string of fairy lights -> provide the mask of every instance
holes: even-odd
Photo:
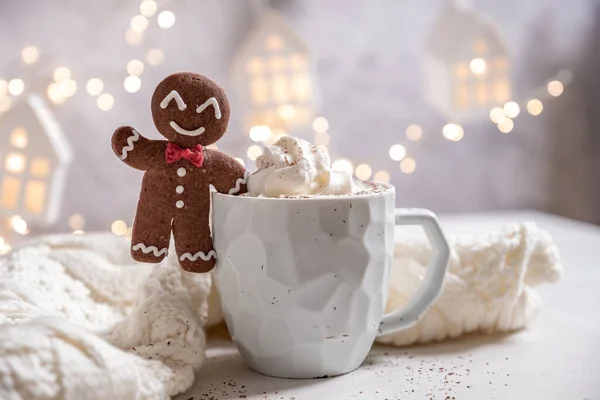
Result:
[[[123,76],[123,89],[128,93],[137,93],[142,86],[142,77],[147,66],[154,67],[160,66],[165,60],[165,52],[159,48],[144,48],[145,38],[150,29],[171,29],[177,20],[173,11],[161,8],[155,0],[142,0],[139,6],[139,12],[132,16],[124,33],[125,42],[144,56],[129,59],[125,65]],[[541,115],[546,102],[561,95],[571,80],[571,73],[565,70],[560,72],[543,86],[533,91],[521,100],[512,100],[490,109],[487,116],[501,134],[508,134],[514,130],[516,118],[527,114],[534,117]],[[404,130],[405,139],[391,145],[388,151],[389,157],[403,174],[410,175],[416,171],[417,165],[411,146],[426,139],[442,138],[454,142],[459,142],[465,137],[465,130],[459,121],[450,121],[441,127],[426,127],[426,123],[409,123]],[[47,83],[46,96],[53,104],[60,105],[75,95],[83,85],[87,94],[94,98],[98,109],[105,112],[114,108],[116,96],[108,90],[108,86],[102,78],[96,76],[77,80],[68,66],[57,66],[52,73],[52,80]],[[362,180],[372,179],[388,183],[391,178],[389,170],[375,168],[367,163],[354,164],[351,160],[343,158],[333,160],[332,169],[346,172]],[[247,159],[253,161],[262,154],[262,145],[271,145],[286,132],[273,131],[268,125],[255,125],[248,130],[248,137],[253,143],[245,150]],[[9,110],[13,99],[27,92],[28,84],[23,77],[16,77],[6,80],[0,78],[0,114]],[[312,140],[316,145],[328,148],[331,140],[329,121],[322,115],[312,119]],[[40,62],[41,53],[37,47],[29,45],[22,49],[20,56],[23,66],[30,67]],[[83,234],[86,222],[84,214],[73,214],[67,220],[73,234]],[[16,214],[8,220],[13,231],[20,235],[29,234],[27,222]],[[131,227],[123,220],[114,220],[110,227],[112,234],[127,237],[131,236]],[[469,64],[470,72],[475,75],[486,74],[486,60],[474,57]],[[282,103],[276,111],[282,116],[293,114],[293,107]],[[0,236],[0,254],[7,253],[12,247]],[[237,156],[237,161],[244,165],[245,159]]]
[[[95,99],[97,108],[102,111],[110,111],[115,106],[115,97],[113,93],[109,92],[105,81],[99,77],[93,77],[77,81],[74,75],[68,66],[57,66],[51,74],[52,80],[47,82],[46,93],[47,98],[55,105],[59,105],[76,95],[81,86],[85,87],[86,92]],[[132,47],[140,48],[144,43],[145,33],[154,25],[160,29],[168,29],[174,26],[176,19],[175,14],[168,9],[159,10],[159,4],[153,0],[142,0],[139,6],[139,14],[134,15],[130,20],[130,24],[124,34],[125,42]],[[159,48],[145,49],[145,62],[138,58],[129,59],[125,66],[126,75],[123,79],[123,89],[128,93],[135,93],[139,91],[142,85],[141,77],[147,65],[154,67],[160,66],[165,61],[165,52]],[[10,110],[14,99],[25,94],[30,87],[23,77],[15,77],[10,79],[0,79],[0,115]],[[26,68],[36,66],[40,61],[42,53],[38,47],[29,44],[23,48],[20,54],[21,65]],[[16,233],[20,235],[26,235],[30,232],[27,222],[17,214],[7,219],[8,226]],[[74,234],[83,234],[85,226],[85,215],[75,214],[68,217],[68,224]],[[131,234],[131,229],[123,220],[116,220],[111,225],[111,230],[115,235],[126,236]],[[0,237],[0,254],[6,254],[11,250],[11,246],[4,237]]]

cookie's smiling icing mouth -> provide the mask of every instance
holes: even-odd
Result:
[[[179,110],[183,112],[187,107],[181,96],[176,90],[172,90],[162,101],[159,106],[163,109],[166,109],[171,101],[175,100]],[[187,130],[183,128],[175,121],[170,121],[169,126],[179,134],[186,136],[198,136],[205,132],[205,127],[200,127],[193,130]],[[215,97],[211,97],[201,105],[196,108],[196,113],[200,114],[211,105],[214,107],[215,117],[218,121],[222,117],[220,108],[218,102]]]
[[[175,121],[170,121],[169,125],[170,125],[172,129],[176,131],[179,134],[187,136],[198,136],[205,132],[205,128],[204,127],[200,127],[194,130],[188,130],[184,129],[178,125]]]

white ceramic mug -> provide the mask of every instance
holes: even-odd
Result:
[[[385,334],[411,327],[436,299],[441,289],[450,254],[449,246],[433,212],[419,209],[395,209],[395,188],[385,184],[383,193],[330,197],[290,198],[257,198],[213,193],[213,239],[218,258],[214,277],[220,294],[225,320],[233,339],[243,358],[253,370],[271,376],[290,378],[312,378],[344,374],[358,368],[366,357],[377,335]],[[393,257],[395,225],[422,225],[433,247],[431,262],[421,288],[407,306],[390,314],[383,315],[389,292],[390,269]]]

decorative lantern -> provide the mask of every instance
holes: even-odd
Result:
[[[26,100],[16,105],[3,115],[0,121],[0,217],[12,217],[17,215],[31,225],[38,226],[48,226],[56,221],[60,208],[68,167],[72,159],[72,150],[55,119],[40,97],[30,95]]]
[[[432,106],[454,119],[465,119],[489,112],[492,107],[502,105],[511,99],[508,50],[498,32],[488,21],[460,4],[452,3],[445,7],[425,43],[425,95]]]
[[[267,140],[270,136],[270,131],[276,134],[289,133],[310,126],[314,117],[317,94],[313,68],[307,47],[282,17],[270,10],[250,35],[240,49],[233,64],[233,81],[238,92],[239,108],[244,117],[243,125],[247,133],[254,127],[261,127],[268,135],[261,135]]]

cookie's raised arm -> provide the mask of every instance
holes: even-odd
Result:
[[[211,183],[218,192],[235,195],[243,194],[247,192],[247,178],[249,174],[243,166],[234,159],[220,152],[211,150],[206,150],[206,152],[210,152],[211,165],[212,171],[216,171],[213,179]]]
[[[127,126],[121,126],[113,133],[112,140],[112,149],[116,156],[126,164],[133,168],[140,170],[147,170],[156,165],[159,165],[161,159],[164,159],[166,147],[166,141],[150,140],[140,135],[138,131],[131,127]]]

